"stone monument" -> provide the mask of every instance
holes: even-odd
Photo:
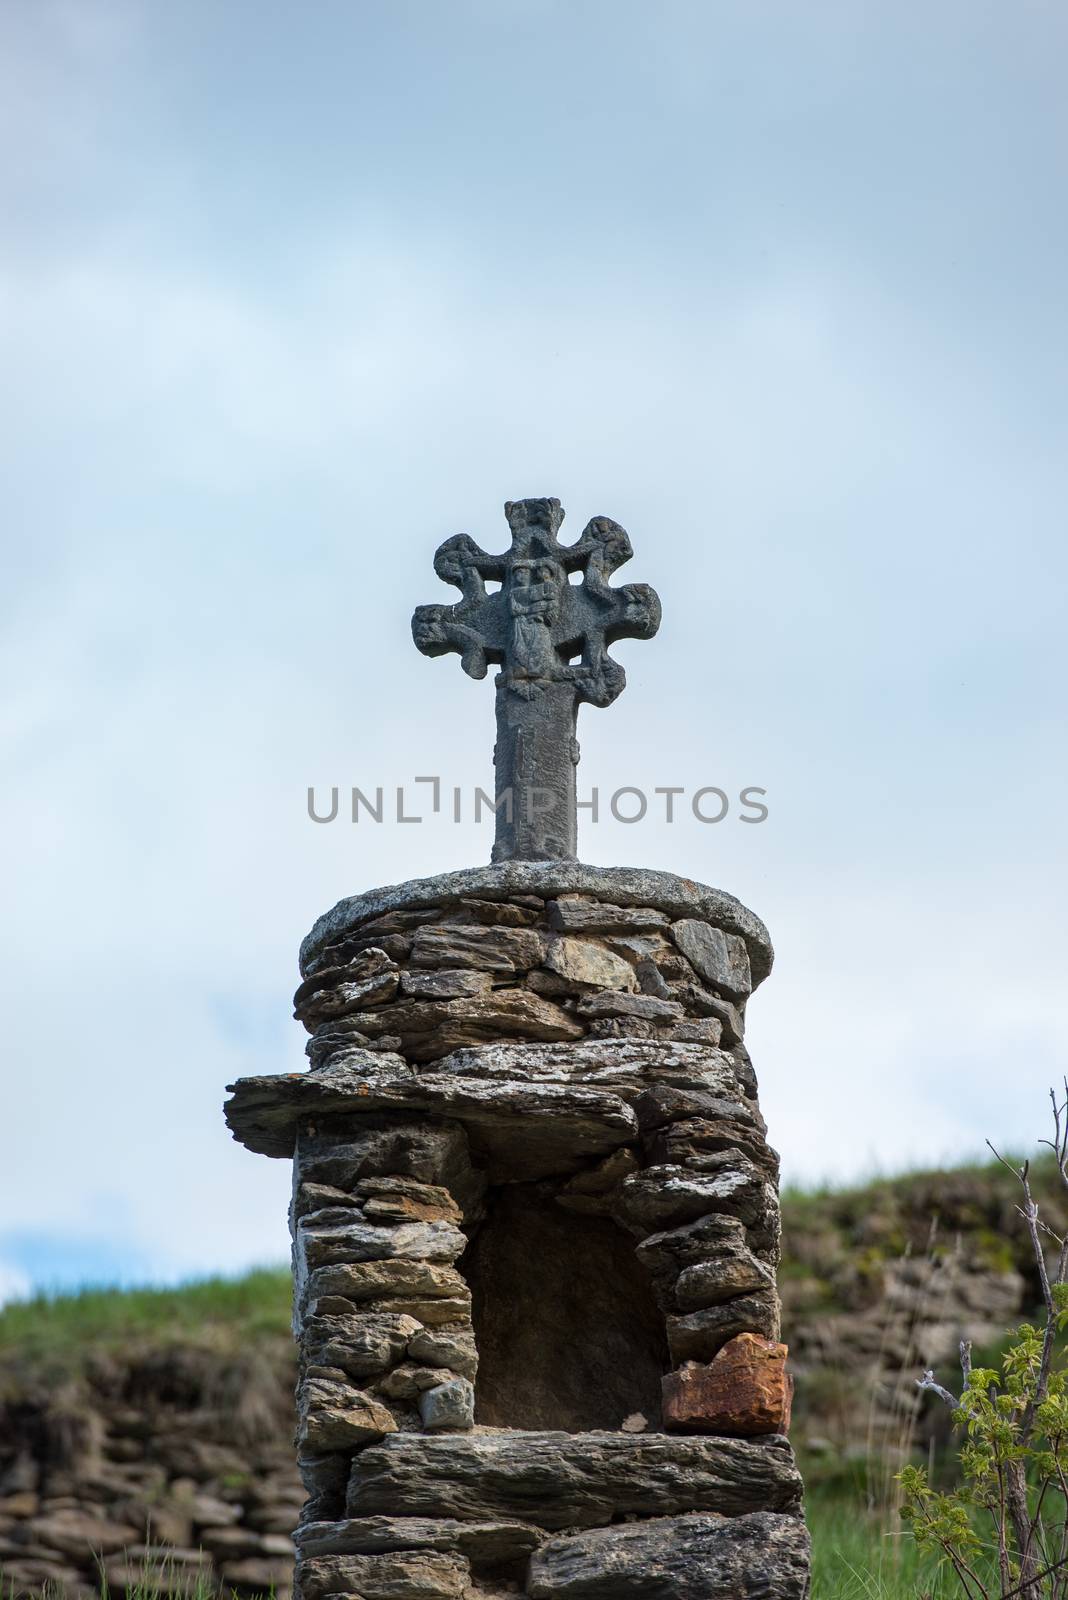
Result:
[[[616,638],[653,636],[661,611],[651,588],[608,584],[632,550],[622,527],[596,517],[573,546],[559,544],[560,502],[540,498],[506,505],[512,548],[495,558],[461,535],[439,547],[436,572],[463,592],[456,605],[418,608],[412,634],[426,655],[456,651],[474,678],[498,663],[495,864],[373,891],[339,902],[303,941],[296,1014],[308,1030],[309,1072],[239,1080],[225,1109],[233,1135],[253,1151],[293,1161],[294,1326],[300,1354],[297,1449],[308,1498],[296,1539],[303,1600],[343,1594],[369,1600],[487,1600],[517,1594],[550,1600],[803,1598],[809,1583],[801,1483],[786,1436],[791,1390],[779,1337],[777,1157],[767,1144],[743,1028],[749,994],[771,969],[772,947],[761,921],[729,895],[668,873],[581,865],[575,858],[576,710],[583,701],[607,706],[625,686],[623,670],[606,652]]]

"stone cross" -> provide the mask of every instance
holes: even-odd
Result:
[[[579,753],[575,727],[580,703],[608,706],[625,687],[625,670],[607,654],[607,647],[620,638],[652,638],[659,626],[661,613],[658,595],[648,585],[609,586],[609,575],[631,558],[632,548],[626,530],[608,518],[593,517],[575,545],[561,546],[557,537],[564,513],[555,497],[507,502],[504,509],[512,534],[511,548],[501,556],[488,555],[467,535],[456,535],[439,546],[434,563],[438,576],[463,591],[456,604],[418,606],[411,622],[416,647],[429,656],[458,652],[465,672],[483,679],[489,663],[497,664],[495,774],[496,834],[493,861],[575,859],[577,842],[576,769]]]

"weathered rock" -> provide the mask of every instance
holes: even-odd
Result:
[[[528,1084],[556,1082],[610,1090],[629,1100],[638,1101],[656,1086],[707,1094],[722,1103],[733,1098],[742,1114],[748,1109],[737,1099],[738,1090],[733,1061],[727,1053],[697,1045],[641,1042],[631,1039],[598,1041],[588,1039],[572,1044],[533,1044],[504,1042],[456,1051],[428,1068],[422,1081],[439,1072],[470,1079],[523,1081]]]
[[[35,1517],[40,1509],[40,1496],[35,1490],[25,1489],[0,1496],[0,1516],[18,1519]],[[9,1471],[5,1476],[5,1484],[14,1475]]]
[[[787,1346],[746,1331],[727,1342],[708,1365],[689,1361],[663,1379],[664,1422],[667,1429],[749,1437],[767,1434],[786,1434],[789,1430],[793,1383],[785,1369]]]
[[[633,967],[629,962],[600,945],[590,941],[561,936],[551,940],[543,964],[571,984],[602,989],[637,990],[637,980]]]
[[[749,1227],[777,1233],[778,1205],[774,1190],[756,1166],[739,1152],[728,1152],[719,1170],[695,1172],[681,1166],[665,1165],[651,1166],[625,1180],[620,1191],[620,1212],[627,1224],[643,1235],[677,1226],[713,1212],[736,1216]]]
[[[526,1557],[544,1540],[544,1533],[528,1524],[515,1521],[463,1521],[451,1518],[372,1517],[305,1524],[295,1535],[301,1554],[309,1557],[353,1553],[369,1553],[423,1548],[447,1551],[458,1551],[480,1566],[493,1565]]]
[[[666,928],[669,920],[663,913],[650,907],[623,907],[581,896],[563,896],[547,904],[546,913],[550,927],[559,932],[573,934],[639,931]]]
[[[398,1053],[401,1049],[402,1041],[399,1035],[391,1035],[379,1029],[373,1039],[362,1030],[362,1018],[369,1014],[361,1011],[349,1016],[342,1016],[319,1025],[304,1047],[312,1070],[317,1071],[337,1060],[364,1050],[380,1053]]]
[[[128,1523],[116,1521],[100,1513],[74,1507],[69,1507],[33,1517],[26,1525],[31,1542],[82,1562],[96,1553],[107,1554],[124,1549],[138,1542],[140,1531]]]
[[[648,1141],[647,1154],[652,1164],[684,1167],[691,1171],[719,1171],[740,1153],[773,1180],[778,1178],[778,1157],[752,1125],[737,1113],[739,1109],[725,1104],[722,1110],[709,1115],[683,1119],[661,1129]]]
[[[580,1015],[592,1018],[619,1017],[626,1018],[639,1018],[654,1022],[670,1022],[683,1016],[682,1006],[670,1000],[663,1000],[648,994],[634,994],[621,991],[601,991],[594,994],[584,996],[578,1001],[577,1010]],[[718,1037],[710,1042],[718,1044]]]
[[[325,1209],[344,1207],[358,1213],[360,1209],[358,1198],[348,1191],[322,1184],[300,1183],[296,1187],[292,1204],[291,1218],[295,1220]]]
[[[576,985],[556,973],[542,968],[538,968],[527,974],[525,981],[527,987],[534,993],[556,999],[572,1000],[580,992]]]
[[[223,1559],[234,1561],[247,1558],[285,1559],[291,1564],[294,1556],[294,1544],[292,1538],[283,1534],[260,1533],[248,1526],[237,1527],[232,1525],[201,1530],[199,1540],[201,1547],[208,1551],[217,1562]]]
[[[531,1558],[527,1593],[534,1600],[707,1600],[803,1600],[808,1592],[809,1540],[805,1523],[796,1517],[772,1513],[757,1513],[726,1519],[700,1514],[655,1519],[549,1540]]]
[[[5,1589],[16,1595],[28,1593],[61,1594],[77,1594],[83,1590],[84,1580],[82,1572],[76,1567],[44,1552],[35,1555],[36,1546],[10,1560],[4,1559],[2,1573]]]
[[[722,1025],[717,1018],[704,1018],[679,1023],[671,1029],[672,1040],[683,1043],[700,1043],[718,1047],[722,1037]]]
[[[370,946],[361,950],[347,963],[318,969],[315,975],[302,982],[294,994],[293,1003],[297,1016],[308,1003],[316,1003],[316,998],[330,993],[343,984],[360,985],[383,974],[396,973],[396,963],[388,953],[380,948]]]
[[[333,1452],[320,1455],[301,1450],[297,1459],[298,1471],[308,1499],[300,1516],[302,1522],[315,1522],[328,1519],[336,1519],[342,1517],[351,1461],[350,1455]]]
[[[232,1593],[257,1595],[272,1594],[276,1596],[287,1595],[291,1592],[293,1580],[293,1560],[291,1555],[270,1557],[250,1557],[225,1562],[220,1572],[224,1584]]]
[[[774,1288],[773,1272],[748,1248],[744,1226],[736,1217],[712,1214],[677,1230],[653,1234],[637,1244],[636,1251],[669,1309],[684,1312],[701,1309],[753,1291]]]
[[[462,1254],[467,1242],[464,1234],[447,1222],[417,1222],[383,1226],[361,1220],[341,1207],[308,1214],[299,1220],[296,1233],[296,1248],[303,1256],[309,1271],[337,1263],[402,1258],[449,1264]]]
[[[460,1222],[462,1213],[447,1189],[440,1185],[427,1184],[409,1177],[376,1176],[358,1179],[352,1190],[353,1198],[361,1207],[365,1216],[377,1222],[440,1221]]]
[[[313,1454],[350,1450],[394,1431],[397,1424],[388,1409],[372,1396],[343,1383],[317,1377],[307,1377],[298,1385],[297,1398],[298,1419],[297,1442],[299,1450]]]
[[[423,1548],[376,1554],[359,1554],[306,1557],[301,1563],[301,1587],[305,1600],[325,1600],[325,1596],[352,1595],[361,1600],[460,1600],[470,1581],[470,1565],[466,1558],[456,1553]]]
[[[602,941],[608,948],[621,955],[633,965],[637,974],[642,966],[653,966],[662,978],[668,975],[692,975],[692,971],[679,955],[673,944],[659,930],[640,933],[614,934],[601,935]]]
[[[420,1366],[405,1361],[384,1376],[376,1386],[376,1390],[389,1398],[411,1402],[416,1400],[425,1390],[439,1386],[449,1374],[440,1368]]]
[[[434,925],[422,925],[414,935],[411,956],[412,964],[418,967],[465,968],[505,974],[526,971],[541,964],[544,945],[543,937],[531,930],[450,922]]]
[[[424,1390],[419,1394],[418,1405],[420,1419],[426,1432],[470,1429],[474,1423],[474,1410],[475,1398],[473,1385],[464,1378],[454,1378],[449,1381]]]
[[[655,961],[649,956],[639,954],[635,968],[640,992],[665,1000],[675,1000],[677,997],[665,979]]]
[[[373,932],[360,933],[325,948],[320,959],[305,969],[309,975],[309,979],[327,971],[351,962],[370,948],[379,949],[397,963],[407,960],[410,954],[412,942],[411,932],[398,932],[393,933]]]
[[[372,916],[366,921],[362,920],[358,932],[362,936],[410,932],[425,923],[440,920],[441,912],[439,908],[431,906],[426,908],[392,908]]]
[[[539,897],[528,897],[526,904],[514,898],[504,901],[485,900],[473,898],[461,900],[456,910],[449,913],[449,921],[471,921],[489,926],[514,927],[533,927],[544,919],[545,902]]]
[[[755,1441],[614,1433],[521,1433],[424,1436],[397,1434],[361,1452],[354,1461],[347,1502],[350,1517],[386,1512],[397,1515],[523,1520],[549,1529],[605,1523],[618,1514],[654,1516],[695,1509],[737,1515],[755,1509],[798,1510],[801,1483],[785,1440]]]
[[[358,1013],[353,1019],[369,1040],[384,1032],[400,1036],[404,1054],[417,1062],[432,1061],[460,1047],[511,1036],[534,1040],[555,1041],[582,1038],[583,1029],[560,1007],[524,988],[500,988],[485,994],[451,1000],[428,1001],[406,1000],[374,1012]]]
[[[244,1079],[232,1087],[233,1097],[227,1104],[227,1118],[236,1138],[259,1153],[287,1156],[293,1153],[297,1124],[307,1119],[318,1127],[328,1115],[348,1116],[359,1107],[368,1113],[421,1111],[463,1123],[488,1169],[489,1181],[531,1179],[576,1169],[590,1159],[634,1139],[638,1128],[633,1113],[616,1094],[575,1084],[484,1081],[458,1077],[447,1071],[416,1073],[397,1057],[376,1057],[364,1052],[361,1057],[312,1073]],[[693,1051],[699,1047],[679,1046],[674,1051]]]
[[[672,919],[703,919],[727,931],[742,935],[748,948],[755,981],[762,981],[770,970],[774,954],[767,930],[756,916],[731,895],[672,874],[644,869],[590,866],[574,861],[516,861],[512,860],[380,888],[342,901],[320,918],[301,946],[301,968],[304,973],[332,945],[351,937],[366,936],[383,929],[382,917],[392,913],[440,916],[446,907],[466,899],[505,900],[529,894],[549,900],[573,892],[622,906],[654,907]]]
[[[588,1038],[598,1040],[619,1039],[651,1041],[660,1037],[662,1033],[661,1025],[640,1017],[620,1016],[606,1016],[592,1019],[588,1025]]]
[[[367,1301],[361,1305],[360,1310],[388,1314],[401,1314],[411,1316],[421,1323],[435,1328],[443,1324],[452,1324],[469,1317],[471,1308],[470,1294],[461,1297],[422,1299],[416,1296],[384,1298]]]
[[[412,1359],[432,1367],[445,1367],[473,1381],[477,1368],[478,1358],[473,1331],[469,1326],[457,1324],[449,1327],[432,1328],[424,1327],[412,1334],[408,1348]]]
[[[622,1180],[638,1169],[638,1158],[628,1147],[615,1152],[593,1167],[577,1174],[562,1185],[555,1197],[556,1203],[564,1208],[591,1215],[612,1215],[614,1210],[614,1194]]]
[[[677,1364],[687,1360],[710,1361],[730,1339],[744,1332],[757,1333],[773,1341],[778,1340],[780,1330],[779,1301],[774,1289],[738,1297],[685,1315],[668,1315],[667,1320],[667,1335],[672,1361]]]
[[[748,1154],[765,1149],[766,1124],[755,1105],[743,1101],[736,1095],[718,1096],[701,1089],[684,1089],[668,1084],[654,1084],[639,1096],[636,1107],[643,1132],[662,1127],[669,1123],[698,1117],[710,1122],[721,1122],[729,1126],[731,1147],[742,1148]],[[724,1052],[716,1052],[723,1061],[729,1063],[730,1057]]]
[[[400,979],[395,967],[377,974],[371,975],[358,982],[342,982],[331,988],[319,989],[301,1003],[295,1011],[296,1017],[312,1032],[323,1022],[378,1006],[393,1000],[397,993]]]
[[[746,1293],[775,1286],[772,1271],[750,1253],[742,1255],[723,1255],[683,1268],[675,1282],[672,1298],[674,1308],[686,1312],[702,1309]]]
[[[597,1164],[575,1175],[563,1185],[560,1195],[603,1194],[614,1190],[623,1179],[638,1169],[638,1160],[633,1151],[625,1148],[616,1151]]]
[[[704,981],[734,999],[744,998],[750,993],[752,986],[749,957],[744,939],[702,921],[684,918],[671,926],[671,937],[681,953]]]
[[[678,1000],[688,1014],[718,1020],[721,1026],[723,1044],[730,1045],[741,1043],[744,1035],[744,1012],[741,1006],[697,984],[688,982],[672,983],[669,989],[670,996]]]
[[[187,1501],[183,1500],[194,1527],[213,1526],[219,1527],[233,1524],[240,1520],[242,1507],[217,1495],[194,1489]]]
[[[404,1358],[410,1338],[419,1330],[419,1323],[409,1316],[364,1313],[351,1316],[331,1316],[311,1315],[305,1318],[302,1328],[302,1352],[305,1362],[327,1367],[336,1367],[355,1379],[379,1375]]]
[[[733,1062],[737,1083],[746,1097],[755,1102],[758,1094],[758,1083],[750,1055],[744,1043],[739,1043],[730,1047],[724,1051]]]
[[[421,1260],[386,1259],[367,1262],[338,1264],[316,1269],[308,1278],[305,1293],[309,1304],[322,1296],[338,1296],[357,1303],[387,1297],[417,1297],[433,1299],[459,1299],[469,1304],[469,1293],[460,1274],[453,1268]]]
[[[402,974],[400,981],[400,991],[405,997],[417,999],[450,999],[488,994],[492,986],[492,978],[489,972],[481,971],[446,969],[433,969],[424,971],[409,971]]]
[[[347,1191],[320,1184],[299,1183],[294,1197],[293,1216],[298,1220],[317,1212],[345,1208],[379,1225],[417,1221],[462,1221],[462,1213],[446,1188],[403,1177],[378,1177],[359,1180]]]
[[[410,1176],[422,1182],[448,1187],[448,1175],[468,1162],[466,1139],[459,1127],[429,1123],[423,1118],[405,1119],[368,1115],[360,1111],[358,1115],[335,1115],[327,1122],[308,1121],[302,1126],[298,1162],[300,1182],[316,1182],[351,1192],[358,1180],[368,1176]],[[373,1070],[380,1071],[382,1062],[376,1061]],[[303,1073],[293,1076],[304,1082]],[[404,1070],[398,1059],[396,1068]]]
[[[287,1544],[292,1555],[292,1533],[303,1508],[303,1497],[292,1492],[288,1498],[272,1499],[246,1510],[246,1524],[249,1529],[255,1529],[264,1542],[259,1550],[261,1554],[277,1555],[281,1552],[282,1543]]]
[[[410,1119],[401,1116],[368,1114],[361,1109],[356,1115],[334,1115],[321,1125],[306,1120],[301,1129],[297,1159],[297,1176],[301,1182],[317,1182],[352,1191],[362,1178],[375,1176],[408,1177],[447,1190],[466,1212],[476,1205],[486,1180],[472,1168],[466,1135],[459,1124]]]

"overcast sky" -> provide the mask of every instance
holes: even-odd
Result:
[[[431,570],[436,543],[458,530],[503,550],[505,498],[559,495],[574,538],[594,513],[622,521],[637,553],[619,580],[653,582],[664,602],[659,638],[617,646],[630,686],[610,711],[582,710],[580,786],[765,787],[767,823],[582,823],[582,859],[672,869],[737,894],[769,924],[778,964],[750,1007],[750,1039],[770,1131],[791,1179],[843,1178],[974,1154],[986,1136],[1022,1145],[1044,1130],[1046,1085],[1067,1070],[1065,877],[1066,61],[1068,14],[1059,3],[682,0],[339,0],[161,4],[92,0],[9,0],[0,10],[0,111],[6,150],[0,290],[3,519],[4,1082],[0,1171],[0,1294],[75,1281],[163,1279],[284,1257],[288,1169],[232,1144],[220,1117],[224,1085],[238,1075],[300,1069],[304,1036],[289,1014],[299,940],[343,894],[488,859],[492,825],[311,823],[306,787],[392,786],[428,772],[470,789],[491,779],[493,687],[415,653],[408,628],[414,604],[451,598]]]

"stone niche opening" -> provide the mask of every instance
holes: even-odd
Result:
[[[557,1204],[552,1183],[501,1184],[487,1191],[485,1214],[458,1265],[472,1292],[473,1324],[479,1356],[475,1410],[476,1423],[491,1427],[572,1432],[619,1429],[627,1418],[640,1414],[651,1431],[660,1427],[661,1377],[669,1365],[663,1318],[646,1274],[635,1254],[633,1240],[611,1219],[568,1210]]]

